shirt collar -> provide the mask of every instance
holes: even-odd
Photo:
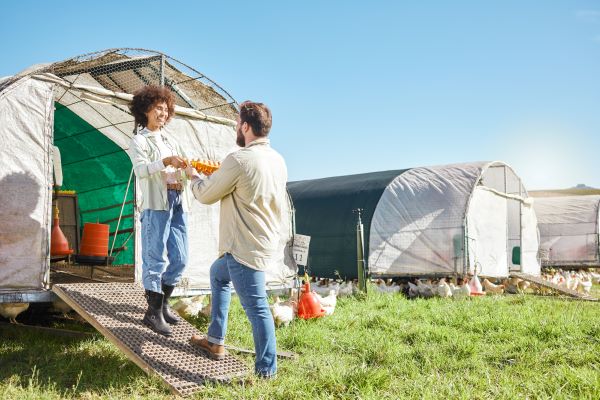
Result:
[[[247,148],[256,145],[268,145],[270,144],[270,140],[268,138],[264,137],[265,138],[260,138],[253,141],[245,147]]]

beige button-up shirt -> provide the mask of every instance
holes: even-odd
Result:
[[[283,219],[289,217],[286,188],[287,170],[283,157],[271,148],[269,139],[261,138],[250,143],[246,147],[228,155],[223,161],[221,167],[209,177],[193,179],[191,186],[195,198],[202,203],[211,204],[220,200],[219,255],[230,253],[240,263],[257,270],[265,270],[276,266],[284,250],[282,246],[289,235],[289,224]]]

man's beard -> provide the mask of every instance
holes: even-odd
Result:
[[[245,138],[242,133],[240,127],[239,129],[238,127],[237,132],[236,144],[241,147],[245,147]]]

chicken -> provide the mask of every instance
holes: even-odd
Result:
[[[589,278],[585,277],[587,278],[582,278],[579,282],[577,289],[578,292],[582,292],[587,295],[589,295],[591,291],[592,286],[592,282]]]
[[[340,284],[338,292],[338,296],[350,296],[350,295],[354,294],[355,290],[354,283],[351,281],[347,282],[344,282]]]
[[[311,284],[311,291],[316,293],[322,296],[327,296],[330,290],[328,280],[324,279],[326,280],[322,280],[317,284]]]
[[[529,281],[522,280],[518,283],[518,287],[521,292],[524,292],[529,288],[531,284]]]
[[[485,289],[486,293],[497,294],[503,294],[505,286],[502,284],[497,285],[492,283],[491,283],[487,278],[483,280],[483,286]]]
[[[316,297],[319,302],[321,306],[325,311],[326,316],[327,315],[331,315],[334,311],[337,303],[337,298],[336,294],[334,290],[330,290],[329,294],[325,297],[321,297],[320,295],[316,294]]]
[[[437,295],[443,298],[451,297],[452,295],[452,291],[451,287],[447,284],[445,279],[443,278],[441,279],[440,279],[436,287],[436,289]]]
[[[61,313],[64,318],[69,319],[73,319],[68,315],[72,309],[66,302],[59,298],[52,302],[52,306],[51,310],[55,312]]]
[[[0,303],[0,313],[3,317],[9,319],[10,324],[20,324],[16,321],[16,317],[23,312],[29,308],[29,303]]]
[[[418,287],[419,293],[420,296],[426,298],[430,298],[434,296],[435,295],[433,289],[431,285],[431,281],[424,282],[418,279],[417,280],[416,282]]]
[[[467,298],[470,296],[471,292],[470,286],[467,279],[465,278],[466,279],[461,279],[458,287],[456,287],[453,291],[453,299],[462,299]]]
[[[401,290],[400,286],[396,283],[390,281],[386,283],[383,279],[378,279],[375,284],[375,286],[376,290],[382,293],[397,293]]]
[[[408,292],[407,296],[409,299],[413,299],[419,296],[419,287],[415,284],[409,281],[408,284]]]
[[[503,283],[505,292],[511,294],[518,294],[519,292],[519,285],[521,281],[522,283],[522,279],[515,277],[510,277],[509,279],[505,279],[501,282]]]
[[[196,296],[187,298],[181,298],[170,307],[177,312],[181,317],[196,317],[200,313],[203,308],[204,304],[205,295]]]
[[[278,296],[276,296],[275,301],[270,307],[271,312],[272,312],[275,324],[278,327],[283,326],[287,326],[294,318],[294,308],[291,300],[287,304],[282,302]]]

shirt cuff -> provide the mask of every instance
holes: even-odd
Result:
[[[150,175],[151,175],[160,171],[161,171],[166,168],[163,163],[162,159],[160,159],[156,161],[149,164],[148,167],[148,171]]]

